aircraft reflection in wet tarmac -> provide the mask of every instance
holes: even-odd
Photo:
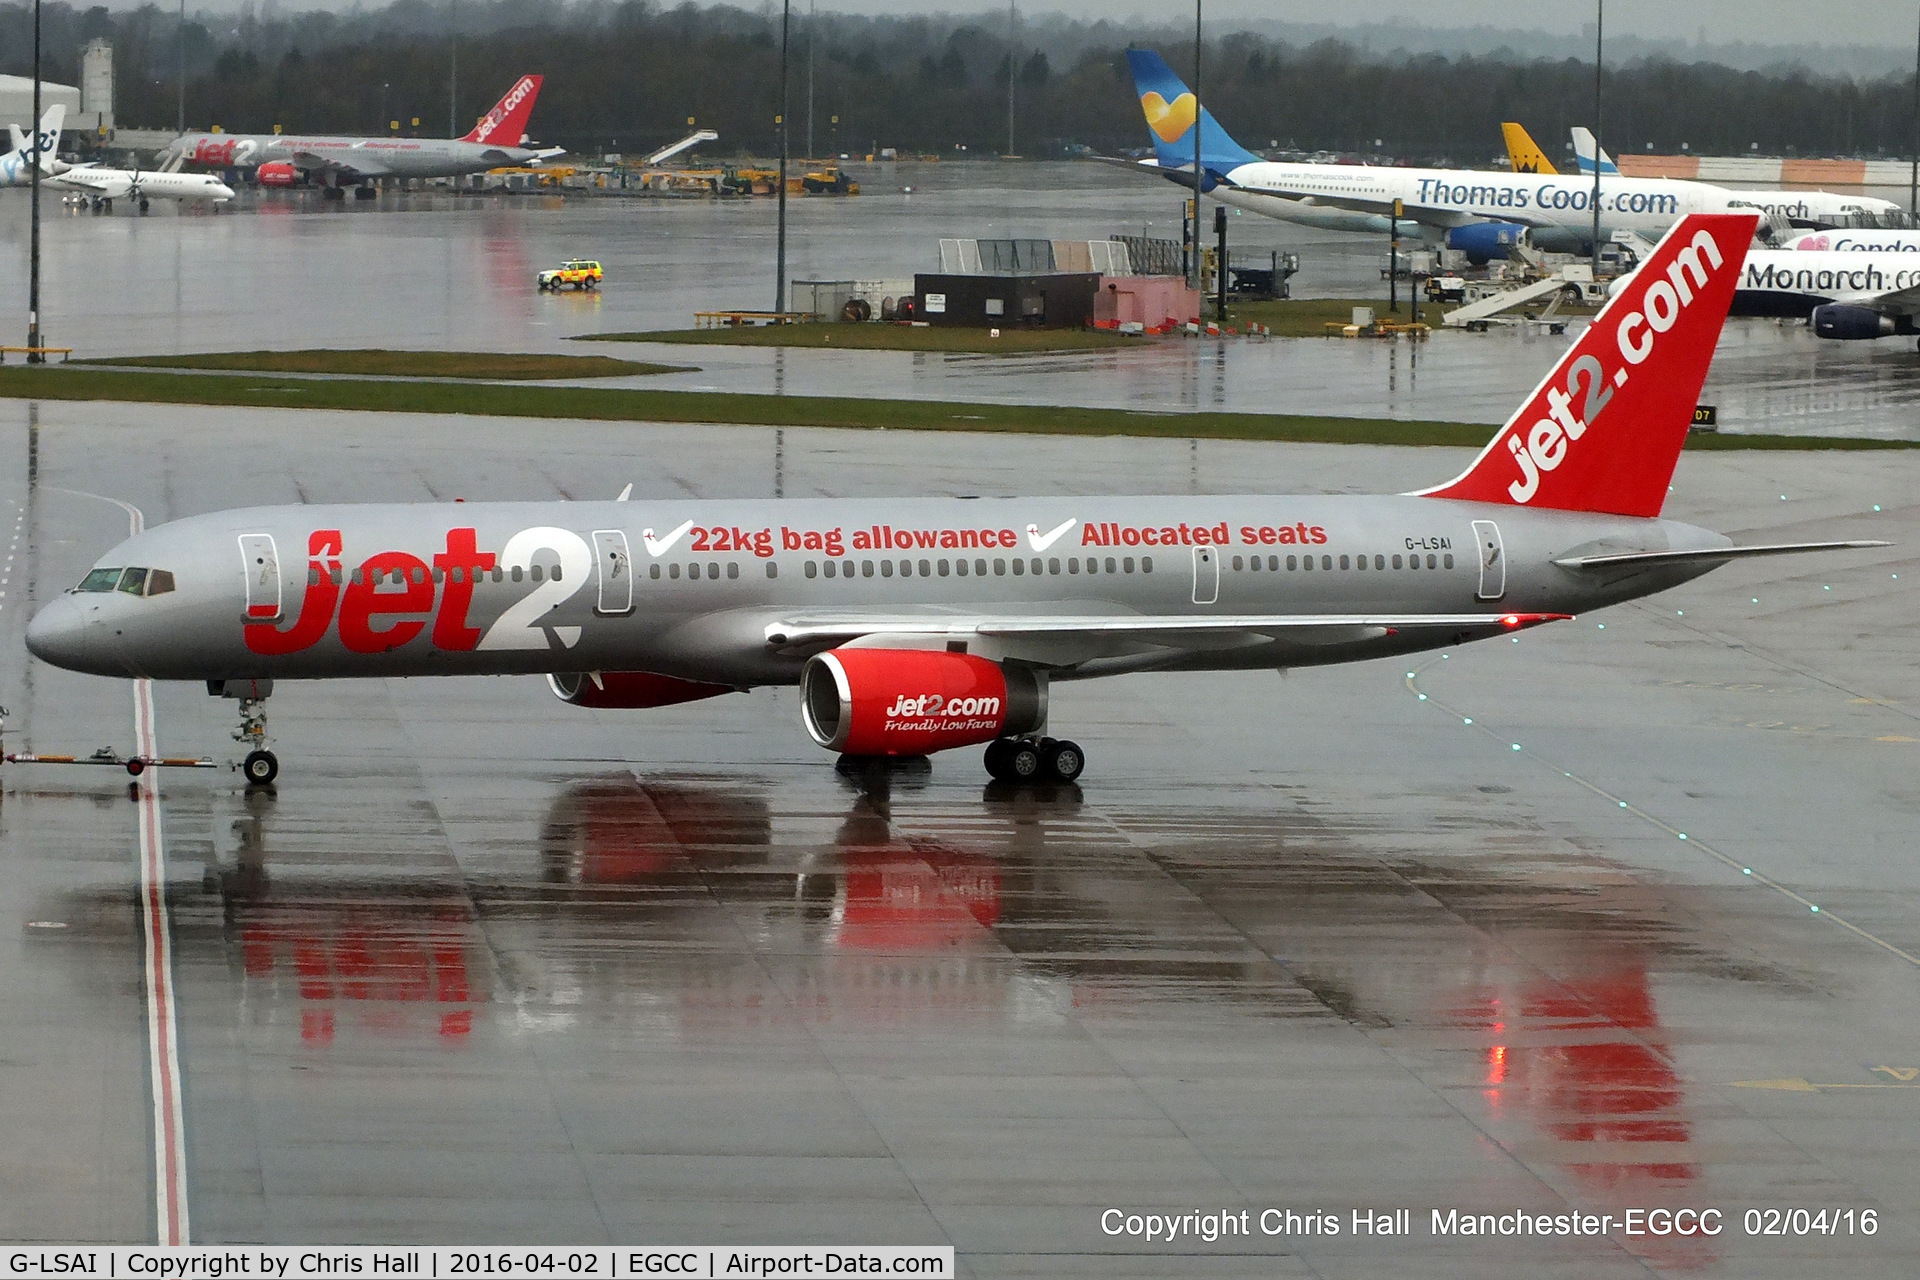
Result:
[[[1738,982],[1798,991],[1799,981],[1740,959],[1734,941],[1603,859],[1578,853],[1516,860],[1369,856],[1359,822],[1329,823],[1284,805],[1233,816],[1089,810],[1077,788],[989,790],[978,800],[944,804],[935,789],[896,815],[891,791],[927,782],[901,764],[844,780],[852,799],[838,812],[767,787],[620,773],[577,779],[552,799],[526,877],[379,879],[272,868],[277,801],[254,795],[236,823],[241,864],[209,872],[227,914],[223,945],[244,986],[235,996],[255,1028],[296,1027],[309,1052],[436,1036],[443,1045],[474,1047],[509,1010],[550,998],[592,1005],[599,1024],[668,1025],[678,1041],[774,1051],[794,1024],[951,1033],[1038,1017],[1177,1020],[1204,1042],[1219,1019],[1338,1019],[1372,1040],[1571,1203],[1650,1205],[1705,1195],[1695,1113],[1661,1021],[1656,980]],[[1699,1240],[1655,1242],[1669,1259],[1699,1263]],[[181,941],[189,965],[214,931],[186,928]],[[1297,1130],[1281,1128],[1274,1159],[1294,1159]],[[572,1021],[514,1024],[563,1035]]]

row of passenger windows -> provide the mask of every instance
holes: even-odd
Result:
[[[416,566],[409,570],[398,569],[368,572],[364,567],[356,567],[348,577],[353,585],[361,585],[363,581],[375,586],[387,584],[403,585],[410,579],[415,583],[451,581],[455,583],[493,581],[563,581],[563,572],[559,565],[548,568],[535,564],[529,567],[515,566],[507,570],[497,567],[490,571],[477,568],[470,570],[460,566],[447,570],[436,567],[429,572],[424,566]],[[319,585],[322,571],[316,566],[309,565],[308,585]],[[342,570],[335,568],[328,575],[336,586],[343,582]]]
[[[97,568],[90,571],[75,590],[89,593],[118,591],[135,596],[154,596],[175,591],[175,577],[171,571],[141,567],[123,568]]]
[[[1030,559],[983,558],[947,560],[862,560],[858,562],[858,575],[871,579],[878,572],[880,577],[947,576],[993,576],[1060,575],[1063,571],[1062,558]],[[1064,560],[1064,572],[1074,575],[1152,573],[1152,557],[1130,557],[1098,557],[1069,557]],[[829,578],[856,576],[856,562],[850,559],[837,561],[805,562],[802,569],[806,577],[812,578],[819,574]]]
[[[1383,555],[1368,556],[1328,555],[1314,556],[1284,556],[1284,571],[1334,570],[1350,570],[1420,569],[1422,556],[1418,554],[1405,555],[1394,554],[1390,557]],[[1275,555],[1244,557],[1235,554],[1230,562],[1233,571],[1281,571],[1283,557]],[[1430,553],[1425,555],[1425,569],[1454,568],[1454,557],[1451,553],[1440,556]]]
[[[805,577],[879,577],[1016,576],[1153,573],[1153,557],[1085,557],[1013,559],[828,560],[803,562]],[[1421,554],[1365,556],[1233,555],[1230,563],[1233,571],[1300,571],[1421,569]],[[562,568],[536,565],[486,570],[411,568],[413,583],[449,581],[562,581]],[[173,575],[165,570],[101,569],[92,571],[78,589],[82,591],[120,590],[151,595],[173,590]],[[405,585],[410,571],[399,569],[369,573],[358,567],[350,574],[353,583]],[[686,563],[683,574],[687,580],[722,578],[721,562]],[[1453,554],[1424,556],[1426,569],[1454,568]],[[664,578],[681,580],[684,566],[675,561],[664,566]],[[726,579],[739,579],[740,563],[730,560],[723,569]],[[767,578],[777,578],[779,565],[770,559],[764,563]],[[321,582],[321,569],[309,567],[309,586]],[[649,565],[649,578],[662,579],[662,564]],[[332,582],[341,584],[342,571],[331,570]]]

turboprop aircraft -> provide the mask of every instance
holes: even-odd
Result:
[[[542,75],[523,75],[468,134],[458,139],[427,139],[392,136],[360,137],[349,136],[237,135],[214,133],[182,135],[169,144],[168,151],[192,163],[225,168],[250,169],[266,163],[285,163],[336,194],[351,185],[370,195],[369,179],[461,176],[507,166],[536,165],[564,153],[564,149],[528,147],[526,129],[543,81]]]
[[[53,187],[80,193],[98,208],[111,209],[113,199],[120,198],[137,200],[140,212],[146,212],[151,198],[167,198],[182,202],[225,203],[233,198],[234,191],[214,175],[163,170],[128,170],[89,165],[66,166],[60,174],[46,181]]]
[[[1402,232],[1466,252],[1473,261],[1503,256],[1523,236],[1537,249],[1556,252],[1590,253],[1594,234],[1592,177],[1265,161],[1235,143],[1204,108],[1199,109],[1202,189],[1221,202],[1279,219],[1335,229],[1386,233],[1392,209],[1399,205]],[[1654,241],[1686,213],[1732,211],[1739,205],[1734,193],[1704,183],[1618,177],[1602,183],[1599,233],[1604,242],[1625,231]],[[1136,87],[1157,155],[1141,165],[1190,188],[1193,182],[1196,99],[1158,53],[1137,49],[1127,51]]]
[[[66,108],[64,104],[56,104],[45,110],[39,126],[38,147],[40,154],[40,170],[43,183],[67,167],[56,158]],[[13,146],[5,155],[0,155],[0,186],[25,186],[31,184],[33,163],[33,146],[17,126],[9,124],[9,130]]]
[[[1739,557],[1887,544],[1839,542],[1734,546],[1726,536],[1659,516],[1756,219],[1695,215],[1679,222],[1476,459],[1455,480],[1407,495],[541,502],[287,506],[199,514],[141,532],[105,553],[77,586],[41,608],[26,632],[28,649],[49,664],[105,676],[204,681],[213,693],[239,698],[249,782],[271,782],[279,764],[265,744],[263,700],[278,682],[389,676],[543,674],[561,701],[591,708],[648,708],[767,685],[799,685],[800,720],[817,745],[852,756],[904,756],[986,743],[986,769],[1000,779],[1076,778],[1086,759],[1077,743],[1049,735],[1049,688],[1060,682],[1140,672],[1290,668],[1393,656],[1504,635],[1673,587]]]

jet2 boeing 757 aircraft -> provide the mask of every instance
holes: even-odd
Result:
[[[1004,779],[1077,777],[1085,759],[1075,743],[1046,736],[1051,683],[1131,672],[1274,669],[1390,656],[1484,639],[1661,591],[1739,557],[1886,543],[1733,546],[1726,537],[1659,516],[1755,222],[1753,215],[1697,215],[1679,222],[1472,464],[1452,482],[1407,495],[484,503],[287,506],[196,515],[130,537],[31,621],[26,644],[41,659],[81,673],[198,681],[241,702],[243,736],[260,738],[242,766],[250,782],[270,782],[279,766],[265,746],[262,700],[277,680],[544,673],[562,701],[594,708],[647,708],[774,684],[799,684],[802,723],[819,746],[855,756],[915,755],[984,742],[987,770]]]

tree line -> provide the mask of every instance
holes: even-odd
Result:
[[[645,0],[461,0],[457,5],[416,0],[342,13],[242,9],[235,17],[191,16],[183,31],[175,14],[149,4],[133,10],[80,9],[58,0],[43,6],[43,67],[48,79],[77,83],[79,47],[97,36],[115,44],[117,116],[122,127],[170,128],[175,122],[184,57],[188,128],[377,132],[396,118],[406,133],[464,132],[522,72],[547,75],[532,127],[536,139],[580,151],[641,151],[680,136],[690,115],[722,135],[710,153],[766,156],[778,150],[780,8],[684,4],[667,9]],[[825,12],[812,24],[797,4],[789,40],[788,120],[793,153],[804,153],[810,113],[816,153],[893,147],[907,153],[1006,152],[1009,79],[1014,104],[1013,152],[1030,156],[1135,151],[1148,142],[1123,55],[1130,44],[1159,48],[1182,75],[1192,74],[1192,42],[1175,28],[1048,17],[1010,27],[1005,16],[867,17]],[[1368,51],[1334,38],[1298,45],[1255,33],[1218,32],[1204,47],[1204,91],[1209,109],[1241,143],[1257,150],[1347,153],[1425,163],[1485,164],[1499,151],[1499,123],[1518,119],[1555,155],[1573,124],[1592,124],[1593,64],[1576,59]],[[1914,145],[1913,77],[1858,78],[1817,74],[1796,65],[1742,71],[1710,63],[1647,58],[1606,70],[1602,136],[1613,151],[1906,156]],[[28,72],[31,7],[0,3],[0,71]]]

